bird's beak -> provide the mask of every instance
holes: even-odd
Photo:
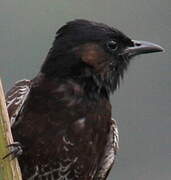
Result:
[[[156,44],[150,42],[144,41],[142,41],[132,40],[133,44],[134,45],[125,49],[125,53],[128,54],[129,57],[135,56],[141,54],[149,53],[160,52],[164,51],[164,49],[160,46]]]

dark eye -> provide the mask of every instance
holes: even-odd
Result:
[[[117,44],[118,43],[112,40],[110,41],[108,41],[107,44],[108,49],[112,51],[116,51],[118,47]]]

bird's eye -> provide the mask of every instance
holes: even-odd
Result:
[[[118,43],[112,40],[107,42],[107,46],[110,51],[116,51],[118,47],[117,44]]]

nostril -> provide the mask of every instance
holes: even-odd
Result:
[[[136,42],[135,45],[136,46],[141,46],[141,43]]]

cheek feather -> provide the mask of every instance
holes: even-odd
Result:
[[[91,66],[94,67],[97,72],[99,72],[103,71],[104,67],[108,64],[110,58],[108,54],[103,50],[103,48],[98,45],[94,43],[88,43],[83,45],[78,48],[76,53],[81,57],[82,61]]]

